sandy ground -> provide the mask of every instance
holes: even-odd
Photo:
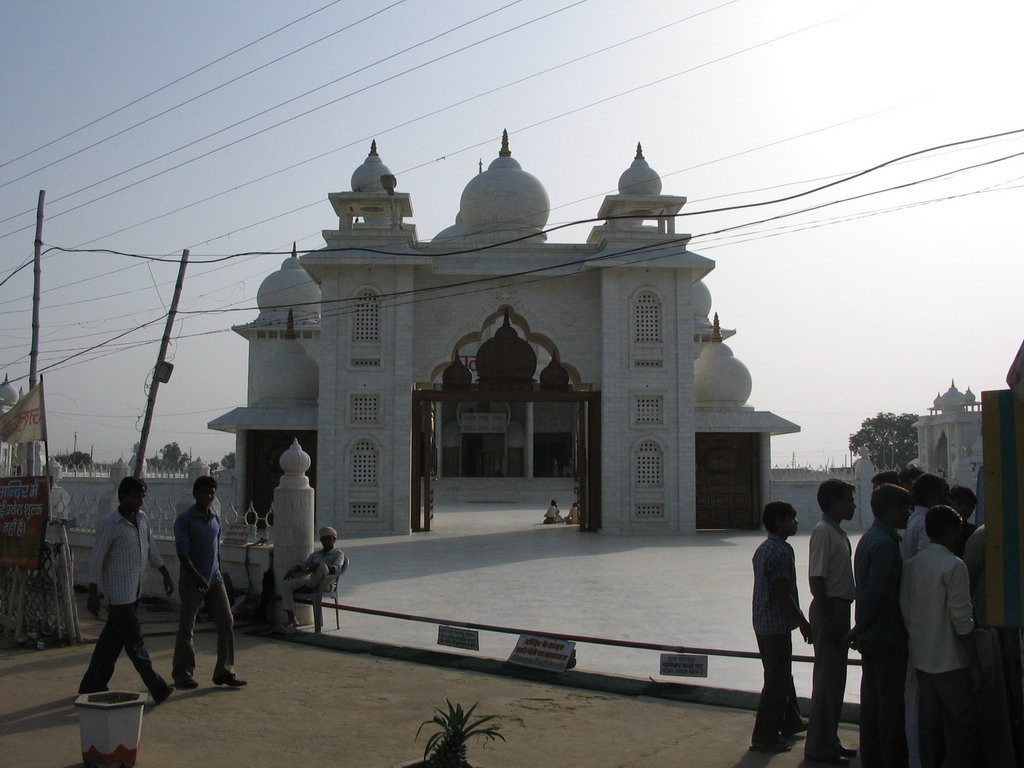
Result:
[[[257,768],[297,765],[396,766],[421,757],[425,737],[413,741],[418,727],[445,698],[497,716],[507,742],[470,747],[470,761],[491,768],[519,766],[674,767],[769,766],[783,768],[802,765],[802,740],[786,755],[759,755],[746,750],[754,716],[748,711],[592,691],[296,643],[283,638],[252,636],[243,630],[237,633],[237,673],[251,682],[245,689],[218,688],[209,683],[215,649],[213,636],[208,630],[197,635],[199,689],[176,692],[163,706],[146,706],[137,765],[156,768],[196,765]],[[21,768],[60,768],[82,764],[77,710],[73,705],[79,680],[91,652],[91,645],[43,650],[6,649],[0,652],[0,765]],[[149,648],[158,669],[168,675],[173,647],[174,614],[143,612]],[[115,690],[142,690],[132,666],[122,657],[111,686]],[[843,726],[844,741],[856,745],[856,727]],[[100,624],[90,619],[83,624],[86,635],[96,636]]]

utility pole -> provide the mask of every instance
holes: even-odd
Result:
[[[154,369],[149,391],[149,396],[137,454],[134,472],[134,477],[141,478],[144,466],[146,449],[156,400],[159,383],[168,381],[173,367],[165,360],[179,300],[182,289],[189,253],[188,249],[183,250],[171,304],[167,318],[156,365]]]
[[[42,229],[44,213],[45,190],[40,190],[38,197],[34,246],[34,277],[32,314],[30,361],[30,389],[36,386],[38,379],[39,313],[41,290],[41,263]],[[28,454],[26,458],[26,474],[33,477],[39,473],[36,465],[38,454],[36,442],[30,442],[27,447]]]

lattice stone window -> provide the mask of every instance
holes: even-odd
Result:
[[[657,343],[662,341],[661,316],[661,303],[658,297],[652,292],[643,292],[637,297],[634,309],[635,315],[635,343]]]
[[[640,519],[655,519],[664,517],[664,505],[660,503],[642,503],[635,506],[635,516]]]
[[[353,341],[379,341],[379,296],[372,290],[366,289],[357,298],[355,315],[353,327]]]
[[[351,402],[351,422],[374,423],[378,421],[379,417],[379,395],[353,395]]]
[[[637,359],[634,364],[636,368],[663,368],[663,361],[659,359],[655,360],[649,359]]]
[[[639,446],[636,458],[636,485],[641,486],[661,486],[663,482],[662,475],[662,452],[658,444],[653,441],[645,441]]]
[[[354,502],[349,504],[349,517],[372,518],[378,517],[378,504],[375,502]]]
[[[356,484],[376,484],[377,480],[378,460],[378,453],[372,441],[364,438],[356,442],[351,454],[352,482]]]
[[[635,398],[635,423],[644,425],[653,424],[660,424],[663,422],[662,411],[663,400],[662,396],[646,395],[642,395]]]

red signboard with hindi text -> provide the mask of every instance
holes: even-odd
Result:
[[[18,566],[33,569],[38,567],[42,550],[49,510],[49,477],[0,477],[0,566]]]

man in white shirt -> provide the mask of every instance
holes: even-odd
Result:
[[[125,477],[118,487],[119,509],[102,520],[97,527],[89,573],[89,592],[87,604],[88,611],[98,618],[101,606],[100,585],[109,603],[108,617],[95,646],[88,668],[80,683],[79,694],[106,691],[118,658],[123,648],[158,705],[174,690],[154,668],[145,646],[136,608],[141,589],[142,568],[147,560],[162,573],[165,593],[170,597],[174,588],[169,572],[154,545],[151,529],[142,507],[147,491],[145,481],[132,477]]]
[[[807,760],[832,765],[849,765],[849,758],[856,756],[856,750],[842,745],[837,733],[847,680],[848,637],[851,627],[851,606],[855,597],[855,587],[849,538],[841,523],[852,519],[856,508],[853,484],[833,478],[822,482],[817,492],[817,500],[823,516],[812,531],[810,539],[809,583],[813,598],[809,612],[814,649],[813,687],[807,736],[804,747]]]
[[[946,480],[932,473],[920,473],[913,480],[910,490],[914,505],[900,544],[902,557],[905,562],[928,547],[929,538],[925,529],[925,519],[927,512],[932,506],[948,503],[949,486]],[[920,739],[918,729],[919,698],[918,679],[912,666],[908,666],[905,693],[906,714],[905,723],[907,738],[909,768],[921,768],[922,764],[919,752]]]
[[[975,765],[978,752],[977,726],[972,693],[979,688],[980,674],[973,634],[974,626],[967,568],[953,553],[959,541],[962,521],[958,513],[949,506],[939,505],[928,510],[925,520],[926,534],[931,541],[924,550],[903,565],[900,604],[909,637],[910,667],[916,670],[920,688],[919,739],[921,763],[924,768],[970,768]]]
[[[928,510],[936,505],[949,503],[949,486],[947,481],[935,474],[925,473],[916,478],[911,489],[911,494],[914,505],[900,546],[905,562],[928,546],[929,540],[925,527],[925,517]]]

